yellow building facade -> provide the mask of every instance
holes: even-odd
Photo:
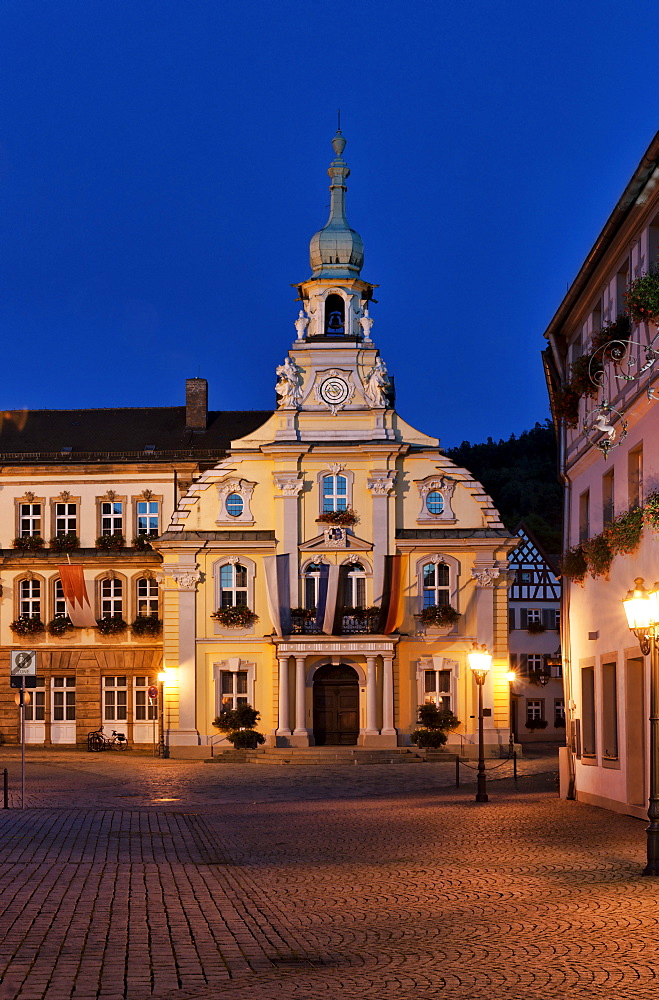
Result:
[[[223,709],[249,703],[261,713],[259,727],[272,747],[352,745],[389,747],[409,744],[420,704],[431,701],[451,710],[462,722],[448,740],[456,746],[473,744],[477,727],[477,689],[466,660],[473,643],[486,644],[494,661],[484,687],[485,742],[491,754],[509,746],[507,555],[516,545],[480,484],[442,455],[438,440],[410,427],[395,411],[392,381],[376,345],[370,311],[374,286],[362,278],[363,245],[344,214],[348,167],[343,157],[345,140],[339,131],[333,141],[330,219],[310,243],[311,278],[299,283],[295,338],[276,374],[277,409],[256,429],[232,441],[225,458],[196,478],[179,502],[168,527],[153,544],[163,560],[159,574],[162,602],[164,662],[166,668],[165,739],[172,756],[206,756],[211,741],[221,740],[212,722]],[[422,610],[448,605],[460,614],[456,622],[441,626],[421,620]]]

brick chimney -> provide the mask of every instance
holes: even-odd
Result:
[[[208,404],[208,385],[207,380],[200,378],[186,379],[186,429],[199,430],[206,430],[207,426]]]

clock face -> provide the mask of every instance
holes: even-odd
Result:
[[[320,389],[320,394],[323,400],[328,404],[334,406],[340,405],[348,398],[349,390],[347,383],[343,379],[336,377],[331,377],[322,382]]]

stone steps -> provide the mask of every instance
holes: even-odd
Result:
[[[338,747],[312,748],[269,748],[264,750],[248,751],[225,750],[218,752],[205,762],[224,763],[247,763],[273,765],[312,766],[347,766],[377,764],[385,764],[389,765],[423,763],[424,758],[408,748],[375,749],[361,748],[344,748]]]

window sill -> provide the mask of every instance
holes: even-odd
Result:
[[[602,757],[602,767],[608,769],[614,769],[619,770],[621,766],[619,757]]]
[[[597,755],[587,755],[582,753],[581,759],[581,763],[587,766],[598,766],[598,760]]]

